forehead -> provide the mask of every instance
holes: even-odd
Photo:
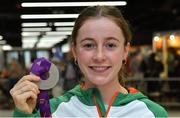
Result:
[[[111,28],[115,29],[114,28],[118,29],[122,30],[121,29],[115,22],[115,21],[107,17],[93,17],[91,18],[90,18],[84,21],[80,29],[87,28],[85,29],[95,28],[99,28],[97,27],[103,28],[107,28],[107,27]]]
[[[96,18],[91,18],[85,21],[84,22],[80,29],[79,28],[78,34],[78,38],[91,37],[111,37],[122,38],[123,36],[121,28],[115,23],[116,22],[112,20],[112,19],[104,17],[100,17]]]

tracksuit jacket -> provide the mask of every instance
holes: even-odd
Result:
[[[52,117],[94,117],[119,117],[117,118],[124,117],[131,118],[140,117],[147,118],[152,117],[150,118],[157,117],[168,117],[168,115],[165,109],[156,103],[150,100],[144,95],[141,92],[137,91],[132,92],[132,88],[128,94],[118,93],[117,94],[112,102],[109,106],[104,104],[102,98],[98,89],[94,88],[90,88],[86,90],[81,89],[80,85],[77,85],[77,86],[63,95],[55,98],[50,99],[50,105],[51,109]],[[34,110],[32,114],[30,114],[23,112],[16,108],[15,109],[13,115],[15,117],[40,117],[40,115],[39,110]]]

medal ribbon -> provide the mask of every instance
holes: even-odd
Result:
[[[39,58],[35,60],[31,68],[31,72],[36,75],[40,77],[43,80],[49,79],[46,77],[46,73],[48,73],[48,70],[49,72],[51,66],[51,62],[44,58]],[[38,95],[38,100],[40,111],[41,118],[42,117],[51,117],[51,113],[49,101],[48,90],[40,90],[40,93]]]
[[[99,117],[100,118],[105,117],[103,118],[107,118],[111,107],[119,92],[117,91],[116,90],[114,94],[110,100],[107,111],[106,112],[105,116],[102,116],[100,108],[97,102],[95,94],[93,97],[93,100],[95,104]]]

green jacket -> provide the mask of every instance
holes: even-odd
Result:
[[[99,91],[95,88],[88,89],[86,90],[82,90],[78,84],[75,88],[67,92],[62,96],[57,97],[50,100],[51,111],[52,113],[52,117],[97,117],[99,116],[97,108],[94,101],[93,96],[94,95],[96,96],[96,100],[99,108],[99,111],[102,117],[104,117],[106,113],[107,109],[107,105],[104,105]],[[168,115],[165,109],[156,103],[150,100],[140,92],[131,93],[131,92],[127,94],[118,93],[112,104],[108,113],[107,117],[136,117],[167,117]],[[28,114],[21,111],[16,108],[15,107],[14,113],[14,117],[39,117],[40,115],[38,110],[34,110],[32,114]]]

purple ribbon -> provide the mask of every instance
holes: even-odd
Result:
[[[31,72],[36,75],[40,77],[43,81],[44,80],[48,79],[46,75],[46,72],[47,74],[51,66],[51,62],[44,58],[37,58],[34,62],[31,68]],[[40,93],[38,95],[38,100],[40,111],[41,118],[42,117],[51,117],[51,113],[49,101],[48,91],[46,90],[40,90]]]
[[[31,68],[31,72],[36,75],[40,77],[42,80],[46,80],[47,78],[45,74],[49,72],[47,71],[49,71],[51,66],[51,62],[44,58],[37,58],[34,62]]]
[[[51,113],[49,101],[48,91],[46,90],[40,90],[40,94],[38,96],[38,100],[39,104],[40,112],[41,117],[51,117]]]

